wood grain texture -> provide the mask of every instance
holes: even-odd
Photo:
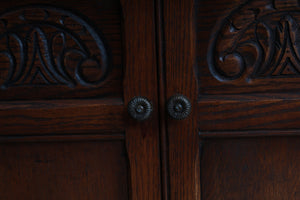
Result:
[[[250,130],[271,130],[273,129],[286,130],[300,129],[299,121],[300,109],[299,99],[279,99],[251,100],[225,100],[217,99],[208,101],[204,100],[199,102],[199,131],[209,131]]]
[[[16,143],[0,143],[0,175],[1,179],[0,184],[0,198],[10,200],[22,199],[27,200],[38,200],[43,199],[47,200],[60,199],[72,199],[76,200],[91,199],[128,199],[128,177],[126,151],[124,140],[105,141],[86,141],[42,142],[38,141],[34,142]]]
[[[71,100],[49,101],[18,102],[4,103],[0,103],[0,115],[1,135],[32,135],[55,134],[96,133],[124,131],[125,127],[124,121],[125,115],[125,110],[120,101],[111,99],[112,100]]]
[[[167,126],[168,135],[169,167],[170,193],[169,195],[171,200],[193,200],[199,197],[197,194],[201,191],[198,190],[199,180],[195,170],[199,168],[196,163],[199,147],[197,129],[197,87],[194,70],[195,50],[195,37],[194,14],[194,1],[166,0],[163,3],[164,44],[165,48],[165,61],[166,95],[167,99],[176,94],[186,95],[192,104],[192,112],[185,120],[174,120],[168,117]]]
[[[94,23],[93,27],[103,36],[107,50],[111,56],[113,68],[109,73],[104,81],[91,87],[50,86],[40,85],[36,82],[31,86],[21,86],[17,89],[12,85],[4,85],[0,93],[0,120],[1,129],[0,140],[0,152],[2,159],[0,163],[0,178],[5,181],[0,185],[1,199],[106,199],[161,200],[160,151],[158,117],[158,89],[156,52],[155,9],[154,1],[124,0],[120,2],[103,0],[86,2],[81,0],[75,2],[51,0],[50,1],[26,0],[25,4],[45,3],[71,11]],[[143,96],[150,100],[154,110],[151,118],[141,123],[131,119],[127,113],[126,107],[129,101],[136,96]],[[1,2],[1,10],[24,4],[19,0],[13,0],[9,2]],[[32,18],[38,17],[35,8],[31,8],[14,21],[23,20],[25,16]],[[33,35],[37,49],[46,41],[37,30]],[[89,65],[85,69],[88,75],[95,79],[95,67]],[[43,65],[43,59],[39,58],[47,55],[47,51],[41,50],[41,55],[36,58],[38,65]],[[84,28],[71,23],[67,25],[82,30],[84,35]],[[51,12],[43,11],[40,15],[48,19],[47,13],[52,17]],[[71,22],[54,15],[55,21]],[[95,46],[89,47],[89,51],[95,54]],[[12,193],[12,189],[19,190],[24,193]],[[63,41],[59,41],[54,44],[60,46]],[[33,47],[28,53],[35,52]],[[1,82],[6,74],[2,73]],[[85,38],[89,44],[92,42]]]
[[[298,21],[300,9],[299,1],[261,0],[232,1],[222,0],[202,1],[198,0],[195,5],[196,19],[196,42],[197,65],[195,65],[199,87],[198,94],[198,127],[202,151],[199,161],[200,168],[201,200],[252,199],[299,199],[299,132],[299,115],[300,111],[299,98],[299,55],[298,30],[291,27],[298,27]]]
[[[300,150],[299,146],[300,142],[300,137],[262,137],[264,138],[224,139],[211,139],[205,140],[203,147],[203,155],[201,161],[201,165],[202,189],[203,193],[202,200],[221,200],[230,199],[234,200],[247,199],[261,199],[284,200],[299,200],[299,184]]]
[[[155,33],[155,8],[154,1],[148,0],[144,1],[136,0],[121,0],[124,18],[125,64],[126,67],[124,77],[124,96],[125,106],[134,96],[144,96],[152,103],[153,109],[152,117],[142,122],[135,121],[128,116],[126,123],[126,143],[130,166],[130,179],[131,187],[130,199],[135,200],[161,200],[161,194],[160,160],[159,141],[158,110],[158,99],[157,90],[158,86],[157,79],[157,69]]]

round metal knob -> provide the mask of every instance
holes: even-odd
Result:
[[[191,104],[187,97],[183,95],[173,95],[168,101],[167,106],[168,114],[174,119],[181,120],[187,118],[191,111]]]
[[[149,100],[143,97],[134,97],[128,104],[128,112],[132,118],[137,119],[135,120],[141,121],[145,120],[149,118],[152,112],[152,106]]]

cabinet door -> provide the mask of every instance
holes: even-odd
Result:
[[[86,200],[155,199],[160,199],[160,171],[157,111],[155,109],[148,120],[140,122],[129,117],[127,113],[127,104],[134,96],[144,96],[150,101],[153,107],[157,106],[156,56],[155,45],[154,5],[152,1],[131,0],[127,1],[109,0],[74,1],[64,0],[13,0],[0,2],[0,88],[0,199],[13,200],[21,199],[36,200],[63,200],[67,199]]]
[[[276,0],[240,0],[236,1],[222,0],[208,0],[190,1],[164,0],[162,6],[165,59],[166,100],[175,94],[182,94],[190,99],[192,106],[192,112],[186,119],[178,121],[169,117],[167,121],[167,132],[165,137],[168,144],[168,152],[164,158],[170,170],[163,177],[169,177],[169,190],[164,190],[171,199],[231,200],[250,199],[270,199],[274,200],[287,199],[299,199],[300,184],[299,173],[300,166],[299,109],[300,54],[299,41],[300,9],[299,1],[288,0],[284,1]]]

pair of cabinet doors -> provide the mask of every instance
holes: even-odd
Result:
[[[88,1],[50,0],[12,0],[0,2],[0,100],[0,199],[11,200],[19,199],[42,200],[64,199],[139,200],[229,200],[254,199],[291,200],[300,198],[300,152],[299,129],[300,105],[299,101],[300,61],[299,27],[300,23],[300,12],[299,1],[293,0],[154,0],[92,0]],[[168,100],[175,95],[185,95],[191,104],[191,112],[185,119],[177,120],[167,114]],[[142,121],[132,118],[128,113],[128,104],[136,97],[145,97],[153,107],[150,117]],[[139,112],[146,107],[134,107],[133,111]],[[176,112],[182,109],[174,106]]]

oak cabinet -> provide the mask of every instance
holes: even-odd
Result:
[[[157,0],[151,1],[129,0],[92,0],[88,1],[50,0],[13,0],[0,3],[0,126],[0,199],[28,199],[32,200],[49,199],[94,199],[111,200],[118,199],[169,200],[298,199],[300,194],[299,176],[300,158],[298,85],[300,70],[299,32],[300,6],[298,1],[268,0]]]
[[[157,80],[155,39],[154,2],[150,1],[52,1],[31,0],[25,1],[14,0],[1,3],[1,85],[0,96],[1,130],[0,199],[108,199],[160,199],[161,194],[158,110],[153,111],[151,119],[140,123],[128,117],[126,105],[134,96],[146,96],[157,109]]]

